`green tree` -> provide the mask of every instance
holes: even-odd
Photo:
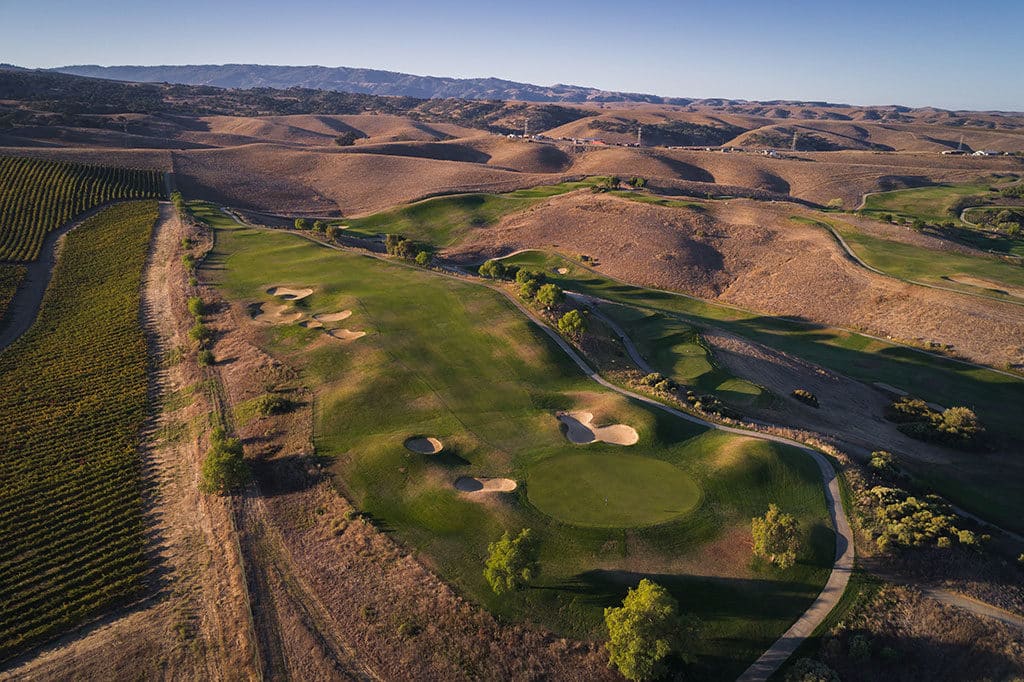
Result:
[[[337,227],[332,225],[325,228],[325,235],[327,239],[332,242],[335,241],[338,235],[339,231]]]
[[[195,318],[198,319],[205,313],[205,307],[201,298],[197,296],[193,296],[188,299],[187,305],[189,313]]]
[[[797,553],[800,548],[799,526],[795,518],[791,514],[782,513],[775,504],[770,504],[766,514],[762,517],[757,517],[752,520],[753,550],[755,555],[768,559],[772,563],[784,569],[791,567],[795,562]]]
[[[539,571],[536,546],[531,537],[531,529],[525,528],[514,538],[506,531],[498,541],[488,544],[488,555],[483,573],[486,580],[496,594],[517,590],[535,577]]]
[[[685,655],[684,649],[689,646],[696,633],[695,621],[682,618],[679,614],[677,601],[663,587],[647,579],[642,579],[637,588],[629,590],[621,607],[610,607],[605,609],[604,618],[609,637],[607,648],[609,652],[609,663],[629,680],[642,681],[655,679],[666,672],[666,658],[673,653]]]
[[[573,309],[564,314],[558,321],[558,328],[561,333],[574,339],[578,339],[582,335],[585,330],[585,322],[579,310]]]
[[[538,286],[546,281],[546,277],[543,273],[522,268],[516,271],[515,280],[518,284],[522,284],[528,281],[532,281],[537,282]]]
[[[211,433],[211,446],[202,466],[202,488],[205,492],[225,495],[244,487],[251,477],[251,473],[245,460],[242,446],[239,439],[227,436],[225,430],[219,427]]]
[[[335,144],[339,146],[352,146],[359,137],[355,131],[350,130],[343,132],[334,138]]]
[[[519,295],[526,300],[531,300],[535,298],[540,287],[536,280],[529,279],[519,284]]]
[[[321,220],[315,220],[312,225],[312,230],[319,232],[323,232],[327,229],[327,224]]]
[[[415,260],[416,264],[424,267],[428,265],[430,261],[430,253],[424,250],[422,250],[417,253]]]
[[[484,277],[494,279],[500,279],[504,277],[506,272],[505,266],[502,262],[494,260],[487,260],[478,269],[478,273]]]
[[[564,294],[560,287],[551,283],[542,285],[538,290],[536,297],[536,301],[547,308],[551,308],[561,303],[564,299]]]
[[[298,230],[303,230],[307,229],[308,225],[308,221],[303,218],[296,218],[294,222],[294,228]]]
[[[188,335],[190,339],[198,343],[201,347],[206,345],[212,338],[212,331],[200,322],[197,321],[189,331]]]

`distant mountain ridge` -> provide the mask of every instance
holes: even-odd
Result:
[[[115,66],[81,65],[58,67],[51,70],[67,74],[125,81],[203,85],[225,88],[251,88],[264,87],[283,89],[294,87],[389,96],[405,96],[427,99],[450,98],[485,100],[489,99],[555,103],[612,102],[645,102],[659,104],[687,105],[695,101],[690,98],[671,98],[645,94],[607,91],[594,88],[562,84],[543,86],[494,78],[459,78],[424,76],[364,68],[312,66],[281,66],[246,64],[217,65]]]

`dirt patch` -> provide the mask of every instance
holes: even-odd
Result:
[[[300,311],[291,311],[290,306],[286,305],[276,306],[272,309],[266,309],[266,304],[261,303],[253,307],[252,312],[252,319],[263,324],[278,325],[293,323],[299,320],[304,316]]]
[[[638,433],[633,427],[623,424],[614,424],[606,426],[593,426],[594,415],[590,412],[580,411],[578,412],[563,412],[556,415],[557,419],[566,427],[565,435],[568,440],[576,444],[587,444],[598,441],[619,445],[629,446],[635,444],[639,439]]]
[[[313,316],[314,319],[322,323],[329,323],[341,321],[346,319],[352,315],[352,310],[345,310],[334,313],[317,314]]]
[[[295,289],[281,286],[267,288],[267,293],[271,295],[280,297],[286,300],[294,301],[303,299],[312,294],[314,290],[310,288]]]
[[[358,339],[366,335],[366,331],[354,331],[347,329],[334,329],[326,332],[329,336],[346,342]]]
[[[443,444],[439,439],[431,437],[417,437],[408,439],[403,444],[407,449],[415,453],[427,455],[432,455],[439,454],[443,449]]]
[[[517,484],[514,480],[506,478],[472,477],[459,477],[454,484],[455,488],[461,492],[474,493],[512,492],[517,488]]]

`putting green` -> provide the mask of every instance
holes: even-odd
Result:
[[[700,502],[702,495],[700,488],[684,471],[664,461],[643,456],[595,453],[558,456],[543,460],[530,467],[527,474],[528,497],[537,509],[561,521],[578,526],[613,528],[644,526],[662,523],[692,511]]]

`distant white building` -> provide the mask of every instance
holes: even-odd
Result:
[[[997,156],[1002,155],[1002,152],[994,150],[978,150],[973,153],[973,156]]]

